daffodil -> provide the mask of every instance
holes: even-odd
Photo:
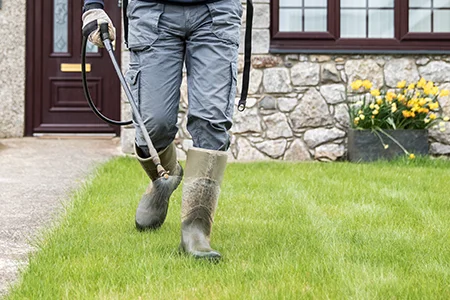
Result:
[[[372,102],[369,106],[369,108],[373,110],[375,108],[375,104],[373,103]]]
[[[397,104],[395,103],[393,104],[392,105],[391,109],[392,113],[395,113],[396,112],[398,108],[397,109]]]
[[[439,107],[439,103],[437,102],[433,102],[435,103],[430,103],[429,105],[429,109],[432,110],[437,110]]]
[[[373,84],[368,80],[365,80],[362,82],[362,86],[366,89],[368,90],[372,88]]]
[[[420,88],[424,88],[426,86],[427,82],[423,77],[422,77],[417,84],[417,87]]]
[[[427,118],[425,118],[424,121],[425,124],[428,124],[431,120]]]
[[[407,85],[406,80],[405,80],[398,82],[397,87],[397,88],[401,89],[405,88],[406,85],[406,83]]]
[[[362,114],[359,116],[360,120],[364,120],[365,119],[365,115]]]
[[[380,92],[379,89],[374,89],[370,91],[371,95],[375,97],[380,96]]]
[[[409,159],[414,160],[416,157],[412,152],[409,156]]]
[[[450,120],[450,117],[447,116],[442,119],[447,122]]]
[[[379,113],[379,111],[377,110],[375,110],[371,113],[374,115],[380,114]]]
[[[445,89],[441,91],[439,97],[444,97],[450,95],[450,91]]]
[[[415,85],[416,84],[412,83],[408,86],[408,90],[414,90],[415,89]]]
[[[360,89],[363,84],[363,81],[361,80],[357,80],[355,81],[351,84],[351,88],[354,90],[356,90]]]
[[[436,114],[430,114],[429,117],[431,120],[435,120],[437,118]]]
[[[384,149],[388,149],[389,147],[388,143],[387,145],[386,143],[384,146]]]
[[[380,105],[384,102],[383,101],[381,97],[377,97],[376,103],[379,105]]]

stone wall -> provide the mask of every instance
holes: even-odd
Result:
[[[24,133],[24,118],[25,96],[25,42],[26,30],[25,26],[26,22],[26,0],[17,0],[15,1],[3,1],[3,5],[0,11],[0,138],[13,137],[21,137]]]
[[[346,130],[350,124],[345,97],[351,82],[357,79],[370,79],[376,87],[386,86],[395,87],[400,80],[417,81],[421,76],[440,84],[443,88],[450,89],[450,56],[366,55],[299,55],[295,54],[275,55],[269,54],[270,35],[269,30],[269,5],[267,0],[255,4],[255,13],[251,81],[249,91],[248,108],[242,113],[235,111],[234,125],[231,130],[232,144],[229,153],[231,160],[247,161],[275,159],[284,160],[311,160],[332,161],[346,158]],[[193,146],[186,128],[187,95],[185,79],[182,86],[179,120],[180,129],[176,141],[179,151],[179,156],[183,159],[188,148]],[[450,125],[446,132],[431,129],[431,153],[436,154],[450,154]],[[129,128],[122,131],[123,148],[125,152],[132,152],[133,129]],[[447,96],[442,102],[445,114],[450,115],[450,100]],[[239,60],[239,87],[241,86],[243,65],[243,54]],[[126,106],[123,113],[129,116]]]

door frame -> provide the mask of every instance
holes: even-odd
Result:
[[[25,60],[26,64],[25,71],[25,114],[24,118],[25,128],[24,136],[33,136],[34,123],[33,125],[35,109],[40,109],[41,102],[35,100],[35,95],[42,95],[42,85],[40,80],[34,80],[36,74],[42,74],[42,68],[43,68],[41,60],[34,58],[42,57],[43,53],[42,52],[44,40],[43,35],[43,25],[42,13],[43,5],[42,1],[49,1],[47,0],[26,0],[26,47],[25,51],[26,55]],[[121,46],[121,26],[116,26],[116,45]],[[120,136],[120,129],[118,126],[115,130],[117,136]],[[118,56],[118,62],[121,66],[121,50]],[[37,35],[42,38],[36,38]],[[120,103],[118,107],[122,107]],[[78,0],[70,0],[73,1],[80,1]]]

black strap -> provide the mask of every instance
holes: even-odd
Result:
[[[125,44],[128,48],[128,36],[129,26],[129,22],[127,14],[128,0],[123,0],[123,11],[124,29],[124,36]]]
[[[244,61],[243,81],[242,85],[241,98],[238,104],[238,110],[242,112],[246,107],[246,102],[248,94],[249,83],[251,64],[252,40],[252,33],[253,13],[254,7],[253,9],[253,4],[252,0],[247,0],[246,26],[245,38]]]
[[[254,9],[252,0],[247,0],[246,24],[244,54],[244,63],[243,80],[240,100],[238,104],[238,110],[242,112],[245,110],[250,78],[251,61],[252,43],[252,33],[253,13]],[[128,47],[128,31],[129,23],[127,13],[128,0],[123,0],[123,9],[124,29],[124,33],[125,43]]]

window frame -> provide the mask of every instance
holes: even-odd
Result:
[[[338,38],[340,34],[340,0],[328,0],[327,28],[327,32],[279,32],[279,4],[280,0],[271,0],[271,35],[270,48],[269,52],[274,53],[309,53],[313,52],[318,53],[380,53],[423,53],[450,54],[450,33],[416,33],[408,32],[409,22],[409,0],[394,0],[394,38],[387,39],[377,38]]]

